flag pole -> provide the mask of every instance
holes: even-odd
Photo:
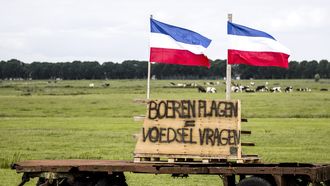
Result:
[[[231,99],[231,94],[230,96],[231,92],[231,65],[228,64],[228,53],[227,55],[227,59],[226,74],[226,99],[227,101]],[[232,14],[228,14],[228,21],[231,22],[232,22]]]
[[[151,62],[149,59],[148,64],[148,68],[147,83],[147,99],[151,98],[150,97],[150,83],[151,69]],[[153,17],[153,15],[150,15],[150,19],[154,18]],[[149,48],[150,50],[150,47]]]

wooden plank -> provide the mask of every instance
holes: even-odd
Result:
[[[255,143],[249,142],[243,142],[242,141],[241,146],[255,146]]]
[[[144,121],[145,117],[144,115],[139,115],[141,116],[135,116],[133,117],[134,121],[140,122],[138,121]]]
[[[244,118],[243,119],[242,117],[241,122],[248,122],[248,119]]]
[[[241,156],[244,158],[258,158],[258,155],[254,154],[245,154]]]
[[[168,163],[174,163],[175,161],[175,159],[171,158],[169,160],[168,158]]]
[[[251,131],[243,130],[242,129],[241,134],[251,135],[249,134],[253,133]]]
[[[203,158],[202,163],[209,163],[211,161],[208,159],[204,159]]]
[[[134,116],[134,121],[143,121],[145,117],[145,115],[142,115],[138,116]],[[241,122],[248,122],[248,119],[244,118],[243,119],[242,117]]]

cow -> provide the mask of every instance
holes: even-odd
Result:
[[[241,85],[239,87],[240,92],[242,92],[246,90],[247,89],[249,89],[249,86],[245,86]]]
[[[198,86],[198,92],[206,93],[206,89],[202,86]]]
[[[260,85],[262,86],[257,86],[256,91],[257,92],[264,92],[269,90],[268,87],[264,86],[266,85]]]
[[[285,88],[285,92],[287,93],[292,92],[293,88],[292,86],[289,86]]]
[[[231,89],[232,92],[239,92],[239,90],[240,90],[238,86],[232,86]]]
[[[104,83],[103,82],[102,87],[109,87],[110,85],[110,83]]]
[[[270,89],[270,91],[275,93],[276,92],[282,92],[281,89],[281,87],[274,87]]]
[[[217,92],[216,88],[212,87],[206,87],[206,88],[202,86],[198,86],[198,92],[207,93],[216,93]]]
[[[90,83],[89,86],[90,88],[94,88],[94,83]]]
[[[206,90],[207,93],[216,93],[217,91],[215,87],[207,87]]]
[[[247,89],[249,89],[249,86],[245,86],[233,83],[232,82],[231,91],[234,92],[242,92],[246,90]]]

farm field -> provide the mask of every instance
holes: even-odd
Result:
[[[10,169],[10,163],[28,159],[99,159],[132,160],[135,143],[134,134],[139,132],[142,122],[133,122],[133,115],[144,115],[146,111],[145,105],[134,103],[134,99],[145,99],[146,89],[146,80],[108,80],[110,87],[102,87],[105,81],[99,80],[54,81],[7,81],[1,80],[0,85],[0,185],[6,186],[17,185],[20,181],[21,175]],[[264,162],[293,162],[330,163],[330,91],[320,91],[321,87],[330,90],[330,80],[322,80],[318,83],[311,80],[259,80],[254,82],[258,85],[262,85],[267,81],[269,87],[278,86],[284,88],[289,85],[293,86],[294,91],[290,93],[272,93],[268,92],[248,93],[232,93],[232,98],[242,100],[242,118],[248,118],[249,122],[242,125],[243,129],[252,131],[252,136],[244,136],[243,140],[256,143],[256,147],[245,147],[243,152],[250,154],[258,154]],[[202,85],[206,82],[216,82],[216,80],[152,80],[151,85],[151,99],[225,99],[225,86],[222,82],[216,86],[218,92],[214,94],[198,93],[197,88],[163,88],[172,82],[179,83],[190,83],[195,82]],[[174,179],[167,175],[139,175],[127,173],[126,177],[129,185],[221,185],[219,176],[191,176],[185,179]],[[312,92],[296,92],[295,88],[306,88],[310,88]],[[243,85],[247,85],[251,82],[247,80],[235,81]],[[35,185],[35,179],[25,185]],[[94,83],[94,88],[89,87],[89,83]]]

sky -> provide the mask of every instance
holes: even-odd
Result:
[[[186,28],[197,32],[213,40],[205,53],[211,60],[227,58],[227,44],[226,25],[228,12],[233,14],[233,22],[267,32],[273,36],[281,43],[291,50],[291,55],[289,59],[298,61],[330,59],[330,0],[324,0],[234,0],[111,0],[0,0],[0,60],[17,59],[27,63],[35,61],[60,62],[79,60],[83,61],[116,62],[121,62],[125,60],[148,60],[149,54],[150,14],[155,19],[166,23]]]

